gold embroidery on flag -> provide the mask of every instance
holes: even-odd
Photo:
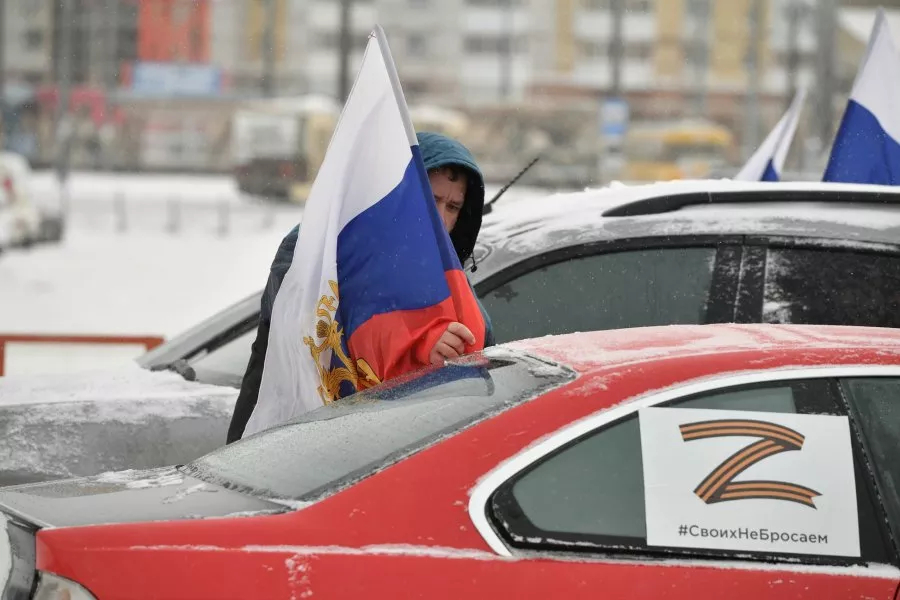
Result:
[[[318,391],[322,399],[326,404],[340,398],[340,387],[343,382],[350,382],[358,392],[381,383],[371,367],[364,359],[357,359],[355,363],[344,351],[342,346],[343,330],[335,319],[339,298],[337,281],[328,281],[334,296],[322,295],[317,306],[316,315],[319,319],[316,324],[316,340],[309,336],[303,338],[304,344],[308,346],[319,373],[320,381]],[[329,348],[344,366],[328,368],[321,364],[321,356]]]

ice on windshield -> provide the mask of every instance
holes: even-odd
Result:
[[[571,374],[563,368],[505,351],[494,358],[491,353],[459,361],[437,370],[427,370],[416,376],[401,377],[386,384],[311,411],[289,424],[264,432],[210,454],[185,467],[191,475],[218,484],[241,489],[268,497],[311,500],[344,484],[360,479],[485,417],[505,409],[569,380]]]

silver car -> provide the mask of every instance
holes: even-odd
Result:
[[[900,192],[890,187],[809,183],[751,183],[723,180],[612,188],[500,204],[486,217],[470,278],[492,319],[497,343],[562,333],[673,324],[736,323],[792,323],[900,327]],[[54,378],[0,380],[0,484],[96,474],[102,471],[184,464],[222,445],[258,323],[261,291],[146,354],[134,369]]]

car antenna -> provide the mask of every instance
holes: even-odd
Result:
[[[513,185],[540,159],[540,155],[537,155],[522,169],[515,175],[513,179],[500,189],[490,200],[485,203],[482,214],[485,215],[492,213],[492,205]],[[472,263],[471,272],[477,272],[477,261],[473,252],[472,259]]]
[[[540,155],[538,155],[533,159],[520,171],[515,175],[513,179],[500,189],[489,201],[485,203],[483,211],[483,216],[492,213],[492,205],[513,185],[540,159]]]

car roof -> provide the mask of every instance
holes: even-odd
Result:
[[[485,263],[485,272],[477,279],[524,259],[553,249],[589,243],[656,237],[670,240],[688,236],[732,236],[761,235],[791,238],[813,238],[842,247],[900,249],[900,189],[886,186],[808,182],[746,182],[724,180],[679,181],[635,186],[614,184],[604,188],[499,202],[491,213],[485,217],[476,259]]]
[[[676,325],[607,330],[544,337],[507,343],[505,347],[516,349],[565,365],[583,373],[619,368],[637,363],[671,358],[705,360],[733,353],[736,358],[726,371],[756,370],[764,367],[752,367],[753,360],[778,357],[775,362],[768,363],[766,368],[795,365],[814,366],[845,365],[849,364],[900,365],[900,329],[868,327],[817,325],[735,324],[710,324],[706,325]]]

